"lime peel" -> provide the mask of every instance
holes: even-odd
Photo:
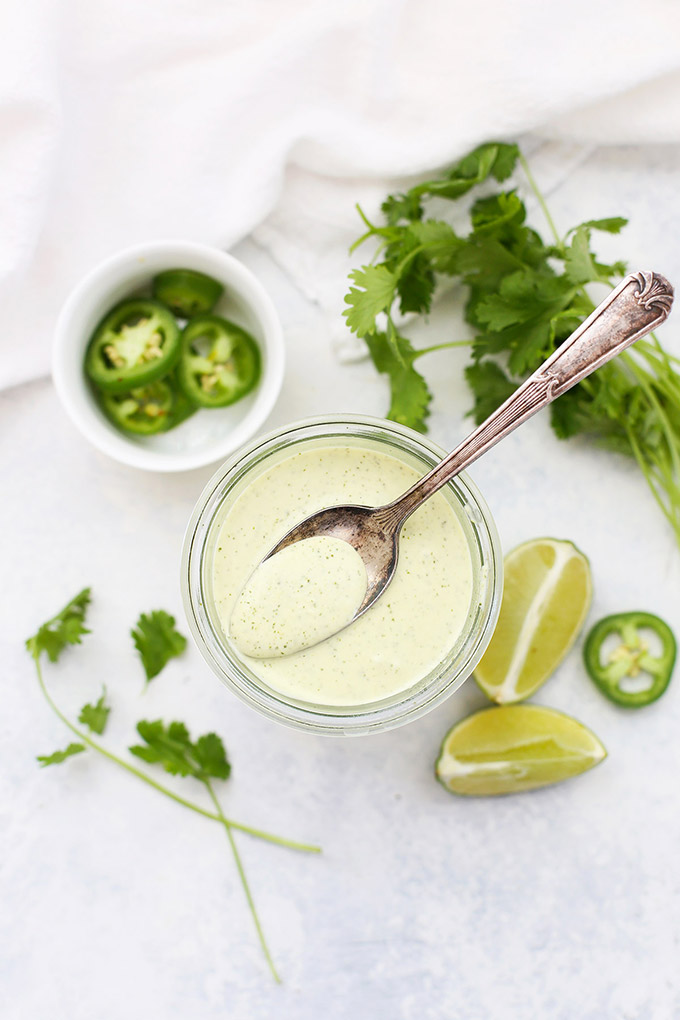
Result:
[[[562,712],[536,705],[512,705],[494,707],[480,711],[454,725],[445,736],[435,767],[436,777],[449,792],[467,796],[487,796],[519,792],[557,783],[588,770],[606,758],[606,750],[597,737],[581,723]]]
[[[540,621],[543,609],[554,593],[562,570],[572,555],[572,551],[564,543],[555,546],[556,557],[551,570],[547,572],[532,600],[528,613],[523,622],[506,676],[494,698],[500,703],[514,700],[517,682],[527,659],[534,634]]]
[[[496,630],[486,651],[475,672],[476,682],[492,700],[504,704],[520,701],[534,693],[555,670],[572,646],[585,621],[592,597],[592,584],[588,560],[576,546],[567,540],[540,538],[522,544],[511,551],[505,558],[505,585],[503,601]]]

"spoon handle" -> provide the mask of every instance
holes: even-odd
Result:
[[[593,312],[523,384],[449,455],[396,501],[387,507],[386,524],[400,525],[421,503],[530,417],[631,344],[658,326],[668,317],[673,301],[673,288],[665,278],[658,273],[639,271],[625,277]]]

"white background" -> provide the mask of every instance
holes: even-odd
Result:
[[[534,700],[569,712],[597,732],[610,757],[591,773],[552,789],[497,800],[463,800],[448,795],[435,781],[431,770],[448,726],[485,702],[472,681],[426,718],[388,734],[351,740],[314,737],[277,726],[242,705],[213,677],[192,646],[143,692],[142,671],[127,633],[140,612],[163,606],[182,621],[177,564],[185,523],[211,469],[173,477],[153,476],[120,466],[92,450],[67,419],[45,379],[7,391],[1,398],[2,513],[2,685],[0,803],[0,1014],[4,1020],[125,1020],[153,1016],[162,1020],[263,1020],[267,1018],[401,1020],[668,1020],[680,1016],[680,885],[679,870],[680,678],[657,704],[630,714],[611,705],[589,684],[576,649]],[[558,444],[543,416],[527,424],[471,471],[493,510],[505,549],[539,534],[570,538],[590,557],[596,589],[590,622],[610,612],[640,607],[658,613],[680,632],[679,556],[673,540],[634,464],[579,440]],[[42,699],[22,641],[84,585],[92,585],[91,636],[44,672],[56,700],[73,715],[106,684],[113,709],[104,743],[123,754],[138,718],[183,718],[194,735],[215,728],[224,738],[234,770],[222,793],[225,810],[232,818],[323,846],[323,856],[309,857],[240,836],[238,841],[283,985],[275,987],[261,955],[223,830],[166,800],[91,752],[41,771],[34,757],[67,745],[70,736]],[[600,250],[680,281],[678,178],[679,148],[595,150],[549,197],[554,216],[563,227],[597,215],[628,214],[633,222],[620,238],[605,238]],[[282,398],[266,427],[323,412],[384,413],[386,389],[369,362],[339,365],[328,342],[327,321],[261,248],[249,241],[235,250],[269,287],[287,336],[288,364]],[[463,435],[469,398],[461,378],[466,354],[454,350],[424,359],[436,397],[430,434],[447,448]],[[446,298],[416,341],[440,342],[458,328],[455,298]],[[680,317],[677,311],[660,335],[669,348],[680,354]],[[166,781],[202,803],[192,780]]]

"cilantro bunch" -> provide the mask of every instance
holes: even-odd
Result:
[[[148,764],[159,765],[169,774],[192,778],[202,784],[215,810],[210,811],[176,793],[96,741],[91,734],[99,736],[104,733],[111,708],[107,702],[105,689],[95,704],[85,704],[77,718],[83,729],[66,717],[53,699],[45,683],[41,662],[42,655],[54,664],[69,646],[81,644],[83,636],[90,633],[84,624],[91,597],[90,589],[84,589],[25,642],[34,661],[39,686],[49,706],[77,739],[62,750],[36,757],[42,767],[60,764],[72,757],[87,751],[95,752],[167,797],[196,813],[217,822],[225,829],[239,877],[263,952],[275,980],[280,980],[266,941],[233,832],[237,830],[265,841],[301,851],[319,853],[318,847],[289,840],[235,821],[225,815],[215,788],[215,781],[227,781],[232,771],[221,737],[214,733],[206,733],[193,742],[185,723],[141,720],[137,725],[137,732],[143,743],[129,746],[130,753]],[[142,614],[131,634],[144,668],[147,682],[159,673],[170,659],[182,653],[187,641],[175,628],[175,618],[161,609],[147,614]]]
[[[592,249],[592,236],[599,230],[617,235],[628,221],[620,217],[585,221],[560,236],[526,162],[516,145],[499,143],[481,145],[438,178],[418,184],[403,194],[389,195],[382,206],[384,222],[376,226],[358,209],[367,229],[351,250],[371,239],[378,244],[372,262],[352,272],[345,314],[349,328],[364,340],[376,369],[388,377],[391,395],[388,418],[425,433],[432,395],[415,362],[425,354],[451,347],[469,346],[471,359],[464,372],[473,396],[472,418],[479,424],[574,331],[596,306],[587,289],[592,283],[611,287],[626,270],[624,262],[601,263]],[[611,450],[634,456],[680,545],[680,360],[667,353],[652,333],[573,388],[550,406],[553,431],[561,440],[584,433]],[[399,324],[408,314],[427,315],[440,282],[448,277],[464,286],[464,317],[474,336],[416,350]],[[546,242],[527,222],[526,206],[515,188],[491,191],[490,184],[504,184],[520,164],[548,223],[552,238]],[[482,185],[484,194],[470,196],[465,212],[470,226],[460,233],[444,218],[428,217],[428,210],[466,197]]]

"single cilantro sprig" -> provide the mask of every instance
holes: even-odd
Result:
[[[186,638],[176,630],[174,617],[163,610],[155,610],[147,614],[142,613],[131,633],[136,648],[139,653],[145,671],[147,683],[161,672],[170,659],[180,655],[186,648]]]
[[[359,209],[367,229],[354,247],[371,238],[377,243],[374,262],[352,273],[345,314],[349,327],[365,340],[375,367],[389,378],[391,397],[388,417],[425,432],[432,394],[414,363],[426,353],[451,347],[470,345],[471,359],[464,372],[475,401],[471,413],[479,424],[574,331],[595,307],[586,288],[593,283],[611,287],[626,270],[624,262],[603,263],[592,248],[593,232],[619,233],[627,221],[621,217],[587,220],[560,237],[545,200],[517,146],[494,143],[480,146],[440,178],[418,184],[405,193],[389,196],[383,204],[384,224],[372,224]],[[559,439],[585,433],[612,450],[635,457],[655,498],[680,541],[680,362],[665,351],[653,334],[581,382],[551,405],[551,424]],[[448,277],[464,285],[466,296],[464,316],[474,335],[416,350],[396,322],[399,313],[428,314],[439,280]],[[515,189],[488,194],[489,180],[504,182],[520,163],[553,235],[547,243],[526,221],[526,206]],[[469,230],[461,234],[443,220],[425,218],[431,200],[458,200],[484,183],[487,192],[468,203]]]
[[[81,742],[161,793],[198,814],[215,821],[222,821],[217,815],[183,798],[97,743],[65,716],[51,697],[44,680],[40,658],[45,653],[52,662],[57,661],[61,653],[67,645],[81,642],[65,640],[70,630],[71,607],[75,604],[85,604],[80,620],[84,620],[84,614],[90,599],[90,589],[86,588],[34,635],[26,641],[26,646],[33,659],[41,691],[51,709],[55,714]],[[309,852],[321,852],[318,847],[281,837],[260,829],[228,819],[231,827],[259,839],[293,849]],[[48,626],[57,631],[61,649],[53,659],[49,654],[51,636],[45,639],[45,630]],[[96,706],[83,706],[78,720],[89,726],[87,719],[81,718],[87,709],[101,707],[99,701]],[[90,632],[83,627],[80,635]]]
[[[267,947],[238,849],[235,843],[232,829],[271,843],[306,852],[320,853],[319,847],[290,840],[238,822],[225,816],[214,790],[212,779],[228,779],[230,768],[221,739],[214,733],[207,734],[193,743],[183,723],[173,723],[165,730],[162,722],[139,722],[138,731],[146,743],[129,749],[137,756],[149,762],[160,762],[172,774],[191,775],[203,783],[215,807],[214,813],[180,796],[128,762],[114,754],[73,723],[59,708],[48,691],[42,672],[41,656],[46,655],[51,662],[57,662],[68,645],[79,644],[83,635],[90,633],[84,625],[91,592],[89,588],[82,591],[26,641],[26,646],[33,659],[40,688],[45,699],[54,713],[78,739],[62,750],[37,757],[42,767],[59,764],[87,750],[94,751],[165,796],[198,814],[217,822],[226,829],[237,869],[265,956],[276,980],[280,980]],[[97,703],[84,705],[77,719],[93,733],[101,735],[105,730],[110,710],[104,689]]]
[[[224,815],[212,781],[228,779],[231,769],[223,744],[219,736],[214,733],[205,734],[193,742],[185,725],[180,722],[172,722],[166,726],[161,720],[138,722],[137,730],[144,743],[129,747],[130,752],[150,764],[160,764],[169,774],[193,777],[203,784],[224,826],[261,946],[275,980],[281,981],[268,947],[239,852],[233,837],[231,824]]]

